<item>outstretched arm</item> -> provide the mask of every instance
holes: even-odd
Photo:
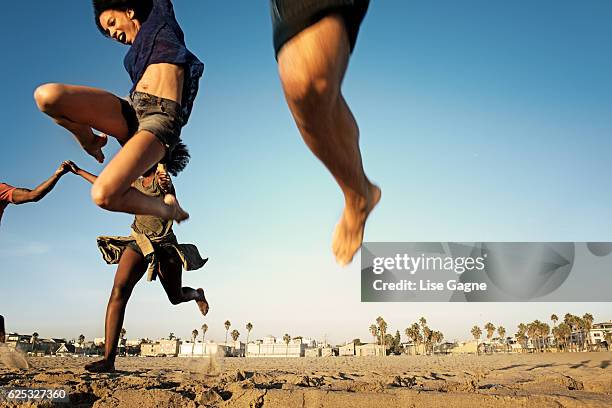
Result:
[[[69,171],[75,174],[80,176],[86,180],[93,184],[97,178],[97,176],[82,169],[77,166],[74,162],[70,161],[68,161],[68,166]]]
[[[64,161],[52,176],[33,190],[22,188],[17,188],[13,191],[12,198],[12,202],[15,204],[20,204],[39,201],[49,193],[55,186],[61,177],[69,171],[68,166],[68,161]]]
[[[158,164],[157,170],[156,171],[156,175],[158,179],[159,184],[162,190],[165,194],[169,194],[176,195],[176,193],[170,176],[167,172],[165,165]]]

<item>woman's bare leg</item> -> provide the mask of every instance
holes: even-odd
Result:
[[[39,109],[54,119],[56,123],[70,131],[85,150],[100,162],[104,161],[104,156],[101,150],[107,141],[106,135],[94,135],[92,128],[96,129],[104,133],[115,137],[122,142],[127,141],[130,137],[127,124],[122,113],[119,98],[111,93],[100,89],[89,87],[50,83],[39,86],[34,93],[34,98]]]
[[[344,195],[345,206],[342,216],[335,229],[332,241],[332,249],[338,262],[343,265],[351,262],[362,243],[365,225],[369,214],[377,204],[381,196],[381,189],[369,181],[364,171],[359,144],[359,131],[356,121],[341,92],[341,85],[349,62],[350,52],[350,43],[342,16],[333,13],[305,29],[286,43],[278,54],[278,63],[279,73],[288,104],[302,137],[309,148],[323,163],[334,176]]]
[[[105,352],[104,359],[84,366],[88,371],[97,372],[105,372],[114,371],[114,364],[117,352],[117,345],[124,319],[125,310],[132,291],[136,284],[142,277],[146,270],[146,264],[142,255],[128,247],[121,256],[115,278],[113,287],[106,311],[105,328]]]
[[[167,195],[162,201],[144,194],[130,187],[134,181],[163,158],[165,153],[165,148],[151,132],[140,132],[134,136],[130,135],[127,123],[121,111],[121,104],[118,97],[106,91],[91,87],[56,84],[44,84],[35,90],[35,99],[40,110],[52,117],[57,123],[71,131],[87,152],[101,162],[105,159],[101,149],[106,143],[106,137],[101,137],[94,134],[92,128],[113,136],[125,145],[100,175],[92,188],[92,198],[97,205],[111,211],[151,215],[182,221],[190,216],[181,209],[173,195]]]
[[[171,303],[174,305],[195,300],[201,313],[205,316],[208,312],[209,306],[202,288],[194,289],[190,287],[182,287],[182,265],[174,260],[165,259],[161,259],[159,277],[163,287]]]
[[[168,194],[162,199],[145,195],[130,186],[134,181],[157,163],[164,157],[166,150],[165,146],[151,133],[147,131],[140,131],[130,138],[118,153],[104,169],[93,184],[91,192],[93,201],[99,206],[110,211],[137,214],[153,215],[166,219],[172,219],[179,222],[188,218],[189,214],[182,210],[175,196]]]

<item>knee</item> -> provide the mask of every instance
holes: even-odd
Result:
[[[289,105],[292,110],[298,110],[300,114],[305,115],[314,114],[318,115],[323,112],[329,112],[337,101],[340,94],[340,85],[337,80],[323,74],[311,74],[303,72],[299,72],[299,69],[288,70],[280,68],[280,74],[281,80],[286,97]]]
[[[34,98],[39,110],[47,114],[52,115],[57,112],[57,108],[64,92],[65,88],[63,85],[55,83],[48,83],[37,87],[34,93]]]
[[[113,288],[111,292],[111,296],[110,298],[111,302],[124,302],[128,300],[131,293],[131,289],[126,286],[118,285],[114,285]]]
[[[168,297],[169,300],[172,305],[177,305],[181,303],[183,303],[183,299],[181,295],[179,294],[169,294]]]
[[[101,208],[107,210],[113,210],[114,204],[117,198],[117,190],[107,185],[101,183],[95,182],[91,189],[91,197],[94,203]]]

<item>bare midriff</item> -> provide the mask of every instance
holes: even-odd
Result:
[[[181,105],[184,76],[183,67],[177,65],[165,63],[149,64],[137,85],[134,91],[147,93],[156,96],[174,101]]]

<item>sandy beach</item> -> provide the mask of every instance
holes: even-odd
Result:
[[[0,366],[0,387],[62,387],[70,392],[71,406],[88,407],[280,407],[441,407],[597,407],[612,406],[612,352],[594,352],[590,353],[555,353],[520,355],[499,354],[495,355],[357,357],[307,358],[227,358],[213,360],[200,358],[146,358],[140,357],[118,358],[116,374],[89,374],[81,367],[92,358],[32,358],[32,368],[21,371]],[[51,406],[38,402],[29,406]],[[9,407],[18,405],[3,403]]]

